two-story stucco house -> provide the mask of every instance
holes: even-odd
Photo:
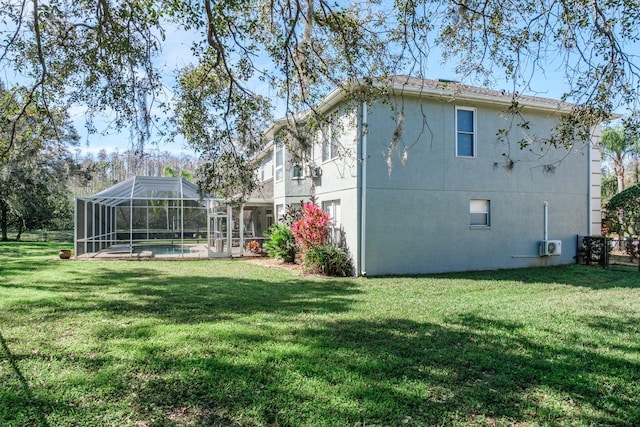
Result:
[[[267,132],[274,142],[269,150],[273,157],[261,162],[272,165],[273,171],[266,180],[273,190],[273,216],[277,219],[287,205],[309,199],[312,195],[343,232],[343,237],[360,275],[408,274],[555,265],[573,263],[576,252],[576,235],[600,234],[600,159],[597,147],[599,128],[593,129],[593,139],[566,147],[552,147],[539,141],[548,137],[566,106],[555,100],[519,95],[520,116],[505,113],[513,100],[513,95],[459,84],[396,76],[390,89],[390,102],[373,102],[355,106],[344,101],[344,94],[339,88],[326,97],[319,110],[332,123],[317,134],[307,165],[293,164],[285,146],[277,141],[279,133],[287,123],[285,119],[275,122]],[[529,145],[521,149],[520,141],[528,141]]]

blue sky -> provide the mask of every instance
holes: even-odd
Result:
[[[110,120],[108,113],[103,116],[94,118],[98,133],[89,134],[85,126],[84,109],[78,107],[71,111],[72,118],[82,140],[79,148],[83,154],[96,154],[104,148],[108,153],[117,150],[121,152],[125,151],[131,146],[129,129],[125,129],[119,132],[110,131],[105,134],[101,133],[107,128]],[[157,59],[157,63],[162,68],[161,75],[164,81],[165,101],[171,99],[175,85],[175,71],[193,61],[191,53],[191,48],[194,35],[168,26],[161,56]],[[567,91],[567,85],[559,59],[553,57],[543,64],[545,72],[537,72],[530,81],[531,90],[526,94],[558,99]],[[167,151],[176,155],[188,155],[195,156],[194,152],[182,138],[161,137],[155,131],[145,149],[149,152],[158,150],[162,152]],[[441,64],[439,56],[436,49],[432,49],[429,60],[431,70],[437,70],[430,73],[425,77],[436,79],[440,78],[456,80],[462,80],[455,72],[455,64]],[[503,80],[496,78],[497,84],[490,88],[498,90],[504,89],[510,91],[511,87]],[[254,90],[263,95],[270,96],[270,90],[266,86],[256,83]],[[464,80],[464,83],[474,84],[474,82]],[[619,115],[627,112],[618,110]],[[630,52],[639,56],[640,52]],[[635,45],[631,50],[638,50]]]

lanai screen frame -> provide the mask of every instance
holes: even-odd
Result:
[[[120,251],[132,255],[136,244],[154,245],[162,243],[166,244],[165,239],[151,238],[152,233],[149,229],[149,210],[151,201],[171,201],[176,204],[171,207],[178,215],[178,221],[172,221],[172,227],[165,232],[172,235],[166,239],[174,244],[197,243],[204,240],[209,250],[210,234],[208,210],[212,199],[206,195],[201,195],[197,186],[183,178],[134,176],[92,196],[75,198],[75,255],[79,256],[89,253],[95,253],[108,248],[120,246]],[[185,209],[202,209],[203,233],[206,228],[206,236],[197,235],[193,238],[185,237]],[[134,229],[134,209],[146,208],[146,238],[137,238],[141,232]],[[118,208],[122,213],[128,209],[129,215],[129,224],[126,232],[118,231]],[[121,237],[128,231],[128,238]],[[169,203],[167,203],[167,212],[169,212]]]

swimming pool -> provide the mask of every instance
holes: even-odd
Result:
[[[191,252],[190,248],[179,245],[136,245],[133,249],[133,254],[140,254],[143,252],[152,252],[154,256],[159,255],[179,255],[192,253]]]

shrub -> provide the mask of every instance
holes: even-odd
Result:
[[[636,236],[640,234],[640,185],[635,185],[612,197],[605,207],[605,218],[604,222],[608,232],[615,233],[621,237],[628,236]]]
[[[265,235],[269,239],[264,244],[264,248],[270,256],[276,258],[284,260],[286,262],[292,263],[295,261],[296,249],[295,239],[293,234],[289,228],[285,225],[280,223],[276,223],[269,228]]]
[[[304,267],[306,271],[311,272],[318,273],[330,276],[351,276],[354,270],[352,260],[348,253],[343,248],[333,245],[325,245],[313,247],[306,252],[304,262]]]
[[[291,229],[295,237],[295,241],[301,251],[306,251],[315,247],[325,245],[328,234],[328,229],[330,220],[329,216],[313,203],[306,203],[303,207],[302,217],[292,223]]]
[[[293,223],[301,218],[303,214],[303,201],[301,200],[299,205],[290,204],[286,205],[285,211],[281,218],[279,218],[279,222],[283,223],[289,227],[291,227]]]

